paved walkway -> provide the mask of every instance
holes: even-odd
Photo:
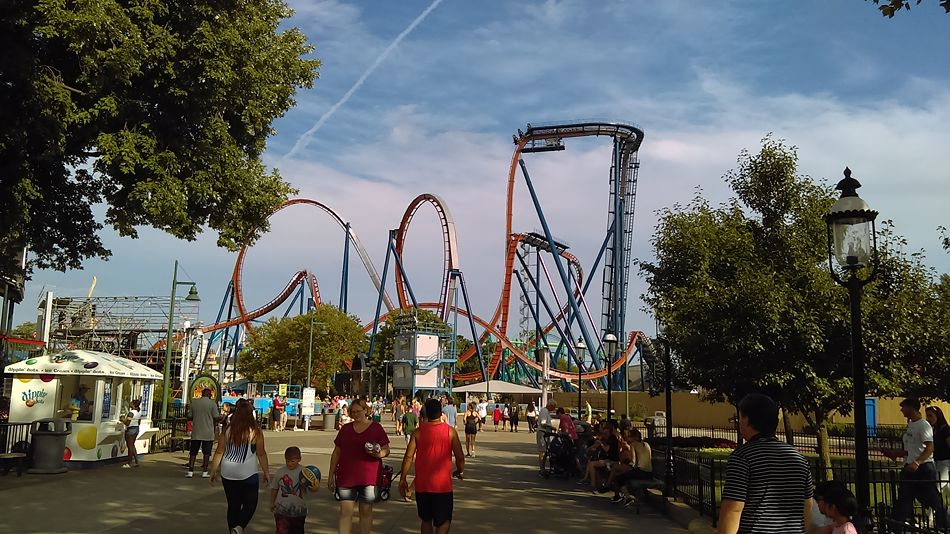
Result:
[[[167,453],[145,456],[140,469],[121,469],[118,465],[73,471],[64,475],[32,475],[0,477],[0,532],[31,533],[162,533],[201,534],[227,531],[225,521],[226,504],[220,483],[212,487],[205,478],[183,479],[186,453]],[[645,505],[641,514],[609,504],[607,496],[586,493],[572,481],[542,480],[537,474],[533,435],[491,431],[479,434],[478,458],[468,460],[464,481],[455,481],[455,514],[452,533],[510,533],[559,534],[620,533],[681,534],[687,532]],[[272,469],[282,461],[284,447],[295,445],[303,450],[304,464],[315,464],[326,473],[335,433],[316,431],[267,433],[265,439]],[[395,482],[391,501],[375,505],[373,533],[410,533],[420,531],[414,503],[401,503]],[[337,504],[325,487],[309,500],[307,532],[336,533]],[[268,509],[268,496],[262,490],[258,511],[248,531],[252,533],[274,532],[274,525]],[[397,470],[404,451],[404,439],[392,435],[393,454],[386,462]]]

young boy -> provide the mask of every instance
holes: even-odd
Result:
[[[303,534],[307,511],[304,495],[310,491],[316,491],[319,487],[319,480],[316,487],[311,488],[307,480],[302,473],[301,460],[301,450],[297,447],[290,447],[285,450],[285,466],[280,467],[271,479],[270,509],[275,516],[276,534]]]

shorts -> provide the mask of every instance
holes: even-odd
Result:
[[[546,445],[545,441],[544,436],[540,428],[536,433],[537,452],[542,453],[546,451]]]
[[[477,426],[475,425],[465,425],[465,434],[468,435],[473,435],[477,434]]]
[[[366,486],[356,486],[347,488],[339,487],[337,488],[336,492],[341,501],[356,501],[368,503],[372,503],[379,499],[376,486],[372,485]]]
[[[290,517],[275,514],[276,534],[304,534],[305,530],[305,526],[306,516],[296,517]]]
[[[435,527],[439,527],[452,520],[454,501],[453,492],[440,493],[416,492],[415,497],[418,515],[422,521],[427,523],[431,522]]]
[[[193,438],[190,442],[190,455],[195,457],[198,453],[199,449],[202,451],[203,455],[208,456],[212,455],[213,440],[193,440]]]
[[[137,437],[139,432],[139,426],[128,426],[125,431],[125,435],[128,436]]]

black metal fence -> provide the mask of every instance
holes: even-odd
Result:
[[[0,424],[0,454],[5,454],[15,452],[30,453],[31,435],[30,431],[31,427],[31,423],[8,423],[4,422]]]

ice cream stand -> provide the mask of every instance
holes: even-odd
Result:
[[[152,436],[158,431],[151,426],[151,411],[156,382],[163,378],[162,374],[143,365],[123,357],[95,351],[73,350],[31,358],[5,367],[6,373],[14,376],[9,421],[16,423],[28,423],[47,418],[63,418],[72,421],[72,430],[66,441],[65,460],[75,462],[93,462],[125,457],[126,445],[123,437],[125,426],[120,420],[128,411],[130,400],[141,399],[142,418],[135,446],[139,453],[147,453]]]

